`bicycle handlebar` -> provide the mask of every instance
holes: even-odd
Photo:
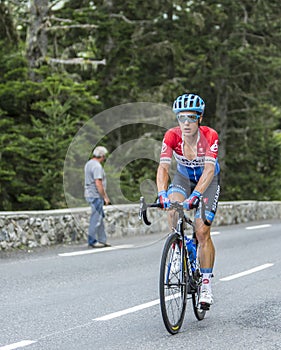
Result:
[[[144,223],[149,226],[151,225],[151,223],[147,218],[147,208],[150,207],[161,208],[161,203],[155,203],[147,204],[145,201],[144,197],[140,197],[140,203],[139,216],[139,220],[142,220],[143,218]]]
[[[139,220],[143,220],[146,225],[150,226],[151,224],[147,217],[147,208],[162,208],[162,207],[161,203],[151,203],[147,204],[145,201],[144,197],[140,197],[140,203],[139,216]],[[174,209],[179,210],[183,210],[183,203],[175,201],[176,202],[170,202],[169,210]]]
[[[147,217],[147,208],[162,208],[162,207],[161,203],[153,203],[147,204],[145,201],[144,197],[140,197],[140,199],[139,220],[143,220],[146,225],[150,226],[151,224]],[[202,219],[206,225],[210,226],[210,223],[206,220],[205,213],[205,204],[202,196],[200,199],[196,205],[193,209],[197,208],[201,211],[201,215]],[[170,210],[174,209],[178,211],[183,210],[183,203],[181,202],[176,201],[174,202],[170,202],[169,210]]]

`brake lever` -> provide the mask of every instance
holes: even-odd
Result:
[[[140,205],[139,216],[139,220],[143,219],[144,223],[149,226],[151,225],[151,222],[148,220],[147,215],[147,208],[160,208],[162,207],[160,203],[156,202],[157,203],[148,204],[145,202],[144,197],[140,197]]]
[[[144,198],[145,197],[140,197],[140,204],[139,213],[138,217],[141,222],[143,215],[143,211],[147,210],[146,209],[146,204]]]

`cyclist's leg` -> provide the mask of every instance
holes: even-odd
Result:
[[[170,229],[175,228],[176,228],[177,221],[178,219],[178,215],[175,210],[170,210],[168,213],[168,222]],[[176,193],[174,192],[173,194],[168,196],[171,201],[176,201],[180,202],[184,201],[185,197],[181,194],[180,193]]]
[[[212,241],[210,232],[212,223],[216,213],[219,195],[220,192],[219,177],[215,176],[213,180],[207,189],[203,194],[205,205],[205,214],[208,225],[200,217],[200,213],[201,212],[197,211],[195,217],[196,228],[196,232],[197,238],[200,244],[200,263],[202,268],[206,269],[213,268],[215,257],[215,249]]]
[[[211,238],[210,231],[210,226],[205,225],[201,218],[196,218],[195,223],[195,227],[197,239],[199,243],[199,260],[200,264],[201,284],[198,304],[200,304],[199,308],[205,310],[209,310],[209,306],[213,304],[213,297],[212,290],[211,281],[213,274],[213,269],[215,257],[215,250],[214,245]]]
[[[199,253],[200,263],[201,268],[206,269],[212,269],[214,265],[215,255],[215,248],[211,238],[210,229],[211,227],[204,224],[203,220],[200,218],[196,218],[195,223],[196,235],[199,243],[200,249]]]
[[[219,182],[219,178],[216,176],[210,185],[203,195],[206,203],[206,210],[205,214],[208,224],[205,224],[203,220],[197,216],[200,214],[197,212],[195,216],[196,218],[195,222],[196,226],[196,235],[199,242],[199,248],[200,246],[199,254],[201,274],[203,275],[202,282],[203,280],[202,290],[210,293],[208,297],[208,295],[205,296],[205,302],[210,305],[213,301],[211,287],[211,278],[213,273],[213,269],[215,258],[215,248],[210,234],[212,221],[213,221],[216,212],[220,189]]]
[[[176,172],[176,173],[171,184],[168,189],[167,193],[170,200],[170,201],[174,201],[183,202],[184,200],[188,198],[188,197],[195,185],[190,182],[189,179],[181,175],[180,173]],[[177,214],[174,210],[170,210],[168,214],[168,220],[170,228],[172,228],[176,226],[177,220]]]

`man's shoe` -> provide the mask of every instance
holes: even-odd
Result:
[[[89,244],[88,247],[90,248],[98,248],[111,247],[111,245],[107,243],[96,242],[92,244]]]
[[[105,243],[97,242],[93,244],[92,247],[95,248],[99,248],[110,247],[111,245],[107,243]]]
[[[211,291],[207,289],[202,289],[200,293],[199,302],[200,308],[204,310],[209,310],[210,307],[213,303],[214,302],[212,293]]]
[[[92,244],[89,244],[89,247],[94,248],[103,248],[104,246],[104,244],[99,242],[96,242]]]

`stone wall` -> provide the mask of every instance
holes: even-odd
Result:
[[[82,242],[87,242],[87,231],[90,212],[90,208],[75,208],[60,210],[16,212],[0,212],[0,250],[5,250],[15,248],[32,248],[42,246],[48,246],[61,243]],[[108,237],[123,237],[133,235],[139,235],[152,234],[158,232],[167,232],[168,228],[167,226],[166,213],[158,209],[149,209],[148,216],[153,225],[147,226],[138,220],[138,205],[115,205],[105,207],[105,223]],[[257,220],[276,219],[281,219],[281,201],[271,202],[242,201],[238,202],[220,202],[213,226],[228,225],[248,222]]]

